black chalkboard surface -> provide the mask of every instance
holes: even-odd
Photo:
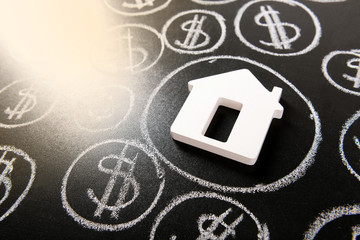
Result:
[[[360,14],[360,2],[355,0],[115,0],[50,2],[37,0],[30,3],[0,3],[0,238],[5,239],[223,239],[360,239],[360,100]],[[169,130],[189,94],[188,81],[247,68],[270,93],[275,86],[283,89],[279,102],[284,109],[282,118],[272,120],[255,165],[250,166],[173,139]],[[218,109],[205,135],[224,143],[242,112],[223,106]]]

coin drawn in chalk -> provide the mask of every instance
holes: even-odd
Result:
[[[0,222],[3,220],[17,208],[21,202],[26,196],[31,187],[33,182],[35,178],[36,169],[36,165],[34,161],[23,151],[12,146],[0,146]]]
[[[304,54],[315,48],[319,43],[321,35],[321,27],[319,21],[313,12],[303,4],[296,1],[270,0],[254,0],[247,3],[239,9],[238,13],[234,21],[235,31],[241,42],[252,49],[263,53],[278,56],[294,56]]]
[[[315,240],[328,239],[351,239],[356,240],[359,235],[360,237],[360,204],[350,205],[338,206],[328,210],[323,211],[319,215],[309,227],[309,229],[305,232],[304,236],[304,240],[310,240],[317,239]]]
[[[171,0],[104,0],[105,5],[110,9],[116,13],[127,16],[135,16],[152,14],[153,13],[161,10],[167,7],[169,4]]]
[[[166,46],[175,51],[182,54],[200,54],[212,52],[220,46],[225,40],[226,31],[225,20],[221,15],[213,11],[201,10],[190,10],[179,13],[168,20],[163,27],[162,32]]]
[[[0,90],[0,127],[7,128],[14,128],[29,125],[42,119],[47,115],[48,115],[54,106],[56,101],[56,94],[54,94],[54,89],[49,85],[44,82],[41,82],[36,79],[32,79],[28,79],[16,81],[8,85]]]
[[[79,127],[92,132],[104,131],[116,128],[124,121],[125,121],[133,106],[134,99],[133,92],[128,88],[117,85],[112,85],[110,86],[105,86],[97,89],[87,94],[80,99],[80,102],[74,114],[76,123]]]
[[[147,70],[157,63],[163,53],[164,47],[164,43],[160,34],[154,28],[141,24],[123,24],[110,29],[104,41],[99,41],[97,45],[92,49],[91,57],[93,64],[99,69],[108,73],[116,74],[122,72],[139,72]]]
[[[359,121],[360,115],[360,109],[349,119],[347,120],[342,129],[340,135],[339,146],[339,150],[342,161],[349,171],[353,175],[360,181],[360,119]]]
[[[322,63],[322,71],[326,79],[334,86],[338,89],[342,91],[356,96],[360,96],[360,49],[353,49],[355,50],[343,51],[334,51],[325,56]]]
[[[250,212],[247,208],[237,201],[225,196],[210,192],[189,192],[191,193],[176,197],[156,218],[150,234],[150,240],[159,239],[169,239],[171,240],[180,239],[259,239],[264,240],[269,239],[269,231],[266,224],[259,221],[252,212]],[[182,226],[180,229],[179,224]]]
[[[209,188],[225,191],[250,193],[275,191],[296,181],[306,174],[307,170],[315,160],[315,156],[321,140],[321,126],[319,117],[312,104],[295,86],[278,73],[264,65],[246,58],[230,56],[213,56],[192,61],[177,69],[164,78],[151,95],[142,116],[142,133],[149,145],[154,147],[161,159],[173,170],[192,181]],[[173,140],[170,135],[169,129],[189,94],[187,81],[243,68],[250,70],[269,91],[275,86],[282,88],[283,92],[280,102],[284,107],[283,119],[272,122],[257,162],[254,166],[248,166],[190,146]],[[302,144],[302,148],[298,147],[299,140]],[[197,69],[204,69],[200,73]]]
[[[237,0],[192,0],[193,2],[204,5],[219,5],[228,3],[236,1]]]
[[[63,206],[69,215],[77,222],[85,227],[99,231],[107,230],[110,231],[117,231],[132,227],[147,216],[155,206],[159,199],[163,190],[165,182],[164,172],[160,167],[158,161],[147,147],[135,141],[127,141],[126,140],[109,140],[93,145],[81,153],[74,161],[64,176],[61,191],[61,195]]]

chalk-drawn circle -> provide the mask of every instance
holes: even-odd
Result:
[[[360,177],[359,173],[360,169],[360,164],[359,160],[360,152],[360,133],[359,129],[360,121],[357,120],[360,118],[360,109],[349,119],[345,123],[341,131],[339,142],[339,150],[341,158],[343,163],[347,168],[353,176],[354,175],[360,182]],[[346,152],[344,149],[344,143],[346,140]],[[349,133],[349,128],[351,130]]]
[[[311,240],[316,238],[319,233],[322,229],[324,227],[331,222],[338,219],[351,216],[358,215],[360,214],[360,204],[355,204],[357,205],[349,205],[334,207],[333,209],[327,210],[319,214],[319,215],[315,220],[309,227],[309,228],[304,234],[304,240]],[[351,226],[353,227],[353,231],[356,230],[357,226]],[[330,238],[332,238],[336,239],[334,235]],[[357,230],[359,232],[358,235],[360,234],[360,229]],[[352,239],[357,239],[356,236]],[[357,225],[358,223],[358,218],[356,223]]]
[[[241,225],[242,229],[247,228],[246,235],[247,238],[251,237],[250,233],[254,238],[264,240],[269,239],[269,233],[266,223],[262,224],[251,211],[247,209],[244,205],[229,197],[220,195],[212,192],[191,192],[177,197],[170,202],[160,213],[156,218],[150,234],[150,240],[157,239],[174,239],[161,233],[161,237],[157,237],[158,232],[162,229],[159,228],[166,228],[166,232],[171,231],[174,237],[176,229],[172,229],[171,223],[167,224],[163,223],[164,219],[176,218],[176,224],[182,223],[186,230],[187,236],[194,234],[200,235],[197,228],[199,221],[197,218],[201,218],[201,216],[212,215],[212,217],[216,217],[225,212],[223,222],[225,226],[230,225],[231,221],[234,221],[240,213],[244,219],[233,228],[234,232],[233,238],[241,239],[241,231],[236,231],[238,226]],[[217,205],[221,209],[210,209]],[[182,214],[175,214],[177,210]],[[189,206],[191,206],[192,212],[189,211]],[[230,209],[228,215],[225,211]],[[183,233],[184,229],[183,228],[179,230]],[[183,206],[185,202],[187,207]],[[231,218],[231,220],[227,219],[226,217]],[[196,235],[192,238],[195,239]],[[182,222],[183,220],[187,222]]]
[[[9,188],[7,194],[5,190],[5,196],[0,196],[0,204],[1,208],[0,213],[0,222],[12,213],[19,205],[26,196],[30,189],[35,178],[36,170],[36,165],[34,160],[30,158],[28,154],[12,146],[1,145],[0,148],[1,153],[0,160],[0,164],[2,172],[0,172],[0,186],[5,185],[5,180],[6,178]],[[27,183],[22,182],[27,178],[25,174],[29,174],[29,179]],[[11,192],[22,192],[16,196]],[[25,162],[28,166],[28,167],[21,165]],[[21,169],[21,174],[17,173],[18,169]],[[14,159],[13,163],[10,159]],[[6,165],[9,167],[7,169]],[[6,161],[8,164],[5,164]],[[28,171],[26,172],[26,168]],[[19,160],[22,159],[23,161]]]
[[[64,209],[73,219],[84,227],[100,231],[118,231],[132,227],[146,217],[156,205],[162,193],[165,182],[164,172],[155,156],[149,148],[135,140],[110,139],[91,146],[82,152],[72,163],[66,173],[63,179],[61,189],[61,197]]]
[[[135,0],[104,0],[105,5],[111,10],[116,13],[121,15],[128,16],[139,16],[148,15],[154,13],[163,9],[167,7],[171,1],[172,0],[143,0],[139,1]],[[130,2],[133,1],[133,3]]]
[[[76,109],[75,116],[75,121],[78,127],[87,131],[93,132],[97,132],[111,130],[117,128],[120,124],[126,120],[130,113],[134,103],[134,94],[129,88],[117,85],[112,85],[99,88],[89,93],[81,98],[79,105]]]
[[[299,55],[304,54],[312,50],[319,45],[319,43],[321,36],[321,26],[319,21],[315,14],[307,7],[305,5],[294,0],[289,1],[281,0],[254,0],[245,4],[240,8],[234,21],[235,32],[239,39],[247,46],[252,49],[264,54],[268,54],[276,56],[295,56]],[[314,37],[308,41],[308,44],[299,51],[293,50],[295,47],[286,48],[288,52],[280,52],[285,50],[279,48],[278,52],[263,48],[267,45],[263,45],[260,47],[246,38],[245,33],[250,33],[245,29],[241,29],[241,24],[244,16],[248,10],[251,6],[263,2],[272,2],[285,4],[292,7],[299,7],[306,12],[308,16],[310,16],[312,24],[314,25]],[[283,36],[284,39],[288,40],[288,36]],[[289,26],[294,24],[292,23],[285,23]],[[264,41],[265,43],[265,40],[260,39],[259,42]],[[300,18],[304,21],[307,20],[304,18]],[[268,33],[272,39],[272,34]],[[260,33],[255,36],[261,36]],[[248,23],[246,26],[249,27]],[[298,37],[302,38],[301,35]],[[274,9],[271,10],[274,11]],[[254,31],[254,29],[251,30]],[[279,31],[284,32],[285,31]]]
[[[172,50],[181,54],[202,54],[212,52],[222,45],[225,39],[226,34],[226,30],[225,19],[219,14],[213,11],[197,9],[192,10],[181,12],[172,17],[167,21],[163,27],[162,32],[163,38],[166,46]],[[201,39],[202,43],[208,43],[206,44],[197,44],[200,45],[205,45],[200,47],[190,46],[194,39],[194,36],[200,36],[201,34],[189,34],[190,30],[188,28],[188,33],[185,39],[177,39],[172,42],[170,40],[169,32],[173,34],[178,31],[175,31],[173,26],[175,22],[180,22],[179,18],[182,19],[181,24],[189,24],[194,20],[196,24],[202,21],[196,18],[200,16],[204,21],[208,21],[208,16],[215,20],[220,30],[215,31],[211,31],[211,33],[203,32],[202,34],[208,37],[208,41]],[[214,34],[216,32],[220,32],[219,38],[215,41],[211,41],[210,34]],[[207,24],[207,26],[215,27],[215,24]],[[194,29],[194,31],[202,31],[202,29]],[[179,27],[184,27],[183,32],[186,26],[180,25]],[[187,44],[181,43],[181,41],[188,42]],[[187,39],[189,35],[193,38]],[[180,47],[183,45],[189,47]],[[186,17],[191,15],[191,18]],[[178,42],[178,45],[175,44]],[[195,41],[194,44],[196,46]],[[194,18],[193,20],[190,19]]]
[[[189,62],[174,71],[164,78],[151,95],[142,116],[141,125],[142,133],[148,144],[153,147],[163,162],[182,176],[203,186],[220,191],[250,193],[275,191],[296,181],[306,174],[307,169],[313,164],[318,147],[322,139],[321,134],[321,125],[319,117],[312,104],[293,84],[272,69],[262,64],[247,58],[232,56],[212,56]],[[267,135],[271,137],[272,133],[278,137],[268,141],[272,143],[277,142],[276,146],[271,147],[266,145],[266,140],[257,162],[254,166],[249,167],[231,160],[176,142],[170,136],[170,127],[188,94],[187,81],[241,68],[248,68],[268,89],[277,86],[283,88],[282,100],[285,104],[283,118],[277,122],[274,119]],[[279,124],[283,121],[285,125],[272,130],[272,126]],[[297,147],[298,142],[302,142],[304,149]],[[261,79],[271,79],[272,81],[266,82]],[[283,166],[287,168],[280,171]],[[305,133],[305,129],[310,132]],[[259,174],[259,179],[255,176]]]
[[[165,46],[161,34],[151,27],[143,24],[123,24],[112,28],[107,31],[108,34],[105,40],[98,41],[97,45],[93,47],[91,54],[91,60],[96,68],[107,73],[116,74],[123,72],[140,72],[148,70],[156,64],[162,56]]]
[[[343,92],[357,96],[360,96],[360,64],[358,68],[358,73],[354,72],[348,74],[344,72],[342,76],[338,76],[332,77],[329,73],[329,66],[336,57],[350,56],[354,56],[359,59],[359,65],[360,63],[360,50],[358,49],[353,49],[355,50],[345,51],[334,51],[325,56],[322,62],[322,71],[325,77],[329,82],[331,84],[339,90]],[[344,75],[345,74],[350,77],[354,77],[354,82],[345,80]],[[356,84],[355,75],[359,75],[358,80],[357,78],[358,83],[357,87]],[[359,90],[354,89],[356,86]],[[354,75],[355,76],[350,76],[350,75]]]
[[[193,2],[204,5],[218,5],[230,3],[235,1],[237,0],[192,0]]]
[[[38,122],[47,116],[53,109],[56,103],[56,94],[53,93],[52,87],[43,82],[37,82],[37,79],[29,78],[26,79],[15,81],[6,86],[0,90],[0,102],[3,108],[0,116],[0,127],[7,128],[13,128],[25,126]]]

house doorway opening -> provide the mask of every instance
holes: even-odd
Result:
[[[226,142],[240,113],[240,111],[235,109],[231,108],[221,105],[219,105],[205,133],[205,136],[222,142]]]

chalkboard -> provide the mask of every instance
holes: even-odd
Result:
[[[360,233],[360,65],[360,2],[355,0],[115,0],[50,2],[37,0],[30,3],[0,3],[0,235],[2,239],[300,239],[359,239]],[[188,81],[247,68],[270,93],[275,86],[283,89],[279,102],[284,109],[282,118],[272,120],[256,164],[250,166],[175,140],[170,136],[170,127],[189,95]],[[224,142],[241,112],[223,106],[216,112],[206,136]]]

